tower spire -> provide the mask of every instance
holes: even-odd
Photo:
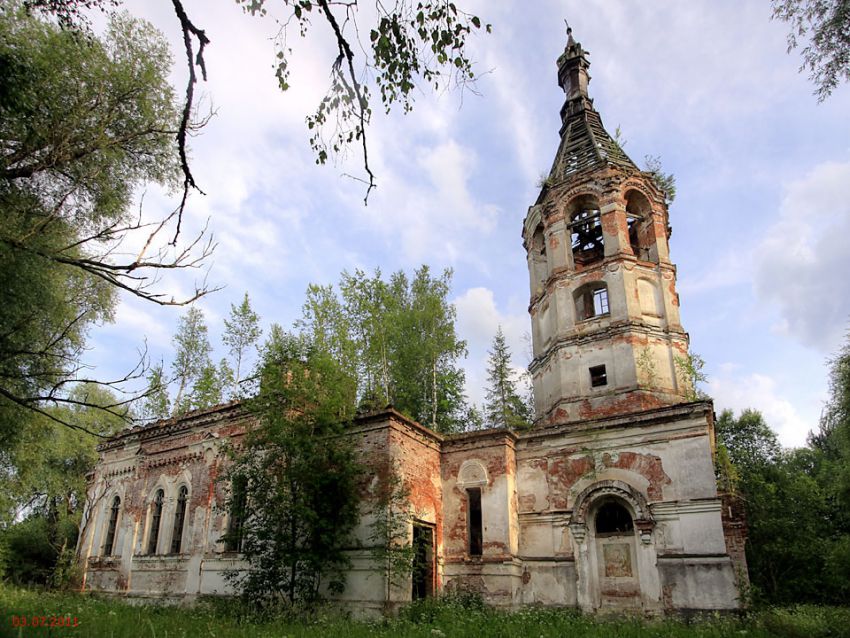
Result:
[[[583,50],[582,45],[574,40],[572,33],[572,29],[567,22],[567,43],[564,51],[557,61],[558,71],[558,82],[564,91],[568,102],[578,98],[589,99],[587,89],[590,78],[588,71],[590,64],[587,58],[588,51]]]
[[[605,129],[588,93],[590,63],[588,59],[589,53],[573,36],[572,29],[567,22],[567,40],[564,52],[557,58],[558,82],[565,94],[565,101],[560,112],[562,124],[560,131],[561,143],[547,181],[550,184],[561,182],[586,169],[597,168],[613,165],[631,172],[639,172],[637,167]]]
[[[560,133],[561,141],[552,168],[524,222],[523,237],[528,259],[534,359],[529,368],[532,375],[538,424],[578,424],[589,418],[625,414],[686,402],[689,393],[676,360],[688,353],[688,337],[681,326],[675,282],[675,267],[669,260],[667,208],[663,196],[648,173],[641,172],[605,129],[586,88],[590,79],[588,55],[567,25],[566,48],[557,61],[559,83],[565,92]]]

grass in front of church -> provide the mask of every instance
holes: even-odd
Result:
[[[711,617],[689,623],[680,620],[602,619],[565,610],[528,609],[511,613],[496,611],[482,606],[473,599],[448,599],[414,604],[403,611],[399,618],[374,623],[356,622],[329,612],[316,614],[310,621],[258,617],[232,601],[224,604],[201,604],[192,608],[141,606],[80,594],[27,590],[0,584],[1,636],[76,636],[112,638],[157,638],[232,637],[271,638],[380,637],[455,638],[483,636],[529,638],[543,637],[600,638],[636,638],[653,637],[724,638],[728,636],[810,638],[850,636],[850,608],[804,606],[753,611],[743,618]]]

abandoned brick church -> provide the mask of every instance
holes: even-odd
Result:
[[[679,369],[688,351],[688,336],[680,322],[675,266],[670,262],[668,208],[650,173],[641,172],[606,131],[588,93],[588,53],[570,36],[558,63],[558,82],[565,92],[559,150],[537,200],[529,209],[521,231],[530,275],[535,426],[528,431],[484,430],[443,437],[391,410],[359,417],[350,432],[364,457],[393,461],[410,489],[411,539],[427,558],[428,570],[390,591],[368,548],[367,522],[361,521],[341,602],[358,611],[379,610],[455,586],[475,589],[491,604],[514,608],[528,604],[578,607],[584,610],[631,609],[647,613],[737,608],[746,573],[743,524],[717,490],[714,471],[713,405],[707,400],[692,401]],[[80,548],[86,589],[145,597],[184,599],[229,591],[224,573],[242,565],[238,549],[222,541],[232,522],[226,506],[228,485],[217,479],[227,461],[220,443],[241,438],[251,419],[236,403],[128,429],[100,446],[101,459],[90,481],[89,507]]]

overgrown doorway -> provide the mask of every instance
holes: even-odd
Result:
[[[412,544],[414,556],[412,579],[412,600],[419,600],[432,596],[434,592],[435,568],[434,527],[426,523],[414,522],[413,527],[413,535]]]

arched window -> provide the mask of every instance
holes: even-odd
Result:
[[[597,512],[596,517],[596,532],[597,536],[624,534],[633,532],[633,523],[631,515],[625,507],[614,501],[608,501],[601,506]]]
[[[539,224],[533,233],[530,247],[530,251],[533,283],[534,287],[533,294],[536,295],[542,292],[548,277],[548,264],[546,252],[546,246],[543,225]]]
[[[243,527],[247,511],[247,478],[240,476],[233,478],[230,506],[230,517],[227,532],[224,537],[225,543],[225,551],[232,552],[237,552],[241,551],[243,538]]]
[[[117,525],[121,502],[120,497],[116,495],[113,500],[110,513],[107,531],[102,551],[102,555],[107,556],[113,555]]]
[[[651,207],[647,198],[637,190],[630,190],[626,195],[626,213],[629,235],[629,240],[632,251],[637,258],[644,261],[657,261],[657,251],[655,247],[655,239],[652,224]]]
[[[595,199],[589,196],[583,196],[574,202],[570,216],[570,228],[573,258],[577,270],[581,268],[600,261],[604,258],[604,240],[599,206]]]
[[[171,553],[175,554],[179,554],[181,550],[182,537],[187,505],[188,493],[188,488],[185,486],[181,486],[178,496],[173,528],[171,548]]]
[[[160,488],[156,493],[151,512],[151,521],[148,545],[148,554],[156,554],[159,537],[160,526],[161,522],[164,499],[164,491]]]
[[[588,319],[598,316],[608,315],[610,311],[607,285],[603,282],[599,281],[589,283],[577,289],[574,295],[574,299],[576,310],[576,317],[579,322]]]
[[[481,489],[477,487],[467,489],[468,507],[468,534],[469,546],[468,550],[469,556],[481,556],[483,552],[483,531],[482,518],[481,495]]]

